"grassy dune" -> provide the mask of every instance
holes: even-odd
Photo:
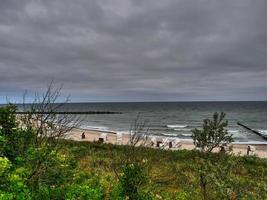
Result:
[[[267,160],[254,157],[241,157],[217,154],[203,155],[197,152],[184,150],[178,151],[170,151],[140,147],[134,148],[127,146],[120,146],[108,144],[102,144],[86,142],[62,141],[62,152],[72,156],[76,163],[76,171],[90,175],[93,174],[98,177],[100,184],[103,189],[105,198],[109,199],[120,184],[120,178],[123,174],[123,170],[127,163],[135,164],[142,167],[145,172],[147,180],[140,188],[141,191],[156,199],[203,199],[202,190],[200,184],[200,175],[207,176],[207,194],[210,199],[217,199],[227,191],[229,199],[263,199],[266,197],[267,169]]]

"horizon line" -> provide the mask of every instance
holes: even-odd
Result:
[[[192,100],[188,101],[91,101],[85,102],[87,101],[68,102],[55,102],[54,104],[62,103],[65,104],[74,104],[91,103],[127,103],[204,103],[225,102],[225,103],[230,102],[267,102],[267,100]],[[18,105],[25,104],[31,104],[34,102],[27,102],[25,103],[10,103],[12,104]],[[5,105],[10,104],[8,103],[0,103],[0,105]]]

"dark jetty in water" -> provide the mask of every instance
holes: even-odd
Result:
[[[267,136],[266,136],[259,132],[250,128],[247,126],[239,122],[237,122],[237,126],[238,125],[256,134],[260,136],[266,140],[267,140]]]
[[[31,111],[17,111],[16,114],[26,114],[30,113],[35,114],[82,114],[80,115],[87,114],[122,114],[121,112],[117,112],[103,111],[59,111],[47,112]]]

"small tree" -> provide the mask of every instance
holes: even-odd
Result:
[[[54,147],[59,146],[58,142],[60,138],[65,138],[68,133],[74,128],[79,126],[81,124],[82,118],[76,115],[62,114],[64,113],[58,114],[56,113],[66,106],[70,101],[69,97],[63,98],[63,102],[57,102],[62,98],[61,95],[62,86],[60,87],[54,87],[56,86],[53,81],[47,86],[47,90],[43,93],[35,93],[34,100],[30,103],[26,103],[26,93],[24,94],[23,99],[23,103],[20,107],[25,114],[20,115],[19,118],[23,126],[27,129],[33,129],[36,133],[35,142],[35,146],[42,147],[48,143]]]
[[[31,103],[25,103],[26,93],[24,97],[22,105],[16,106],[11,104],[0,108],[0,155],[4,155],[6,157],[14,164],[27,166],[27,172],[26,181],[28,186],[32,187],[41,187],[41,184],[47,183],[53,180],[50,176],[49,170],[60,165],[60,160],[58,158],[62,143],[58,142],[63,138],[74,128],[78,126],[82,120],[79,115],[57,114],[68,102],[68,98],[62,102],[58,102],[61,98],[61,88],[55,88],[53,82],[51,82],[46,91],[42,94],[36,93],[34,101]]]
[[[30,149],[28,156],[28,162],[31,163],[32,168],[29,175],[27,179],[28,184],[39,187],[41,185],[38,183],[43,183],[48,180],[47,171],[49,170],[49,166],[53,161],[54,154],[56,154],[61,148],[60,139],[64,138],[70,133],[72,129],[79,126],[82,120],[79,116],[75,115],[61,114],[57,114],[58,111],[63,108],[69,102],[69,98],[61,98],[61,91],[62,87],[56,87],[53,80],[48,86],[44,93],[36,93],[33,101],[29,104],[25,103],[26,101],[26,92],[23,99],[22,111],[26,113],[19,116],[18,117],[24,129],[28,132],[32,132],[34,133],[31,139],[34,148]],[[59,102],[60,99],[63,99],[63,101]]]
[[[195,128],[192,132],[192,136],[194,143],[194,145],[202,151],[205,152],[210,152],[215,148],[220,147],[224,147],[228,144],[232,142],[233,142],[232,134],[230,135],[227,130],[226,128],[228,124],[228,120],[224,120],[226,114],[222,112],[219,115],[216,111],[213,116],[213,120],[207,119],[205,119],[203,125],[202,130],[196,129]]]

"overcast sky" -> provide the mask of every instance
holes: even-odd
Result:
[[[267,100],[267,0],[262,0],[125,0],[0,0],[0,102],[6,102],[6,96],[18,102],[25,90],[29,92],[40,91],[53,79],[57,84],[64,84],[63,95],[71,94],[72,102],[103,101],[177,101],[232,100]]]

